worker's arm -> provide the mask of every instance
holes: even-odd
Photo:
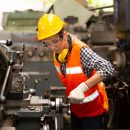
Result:
[[[103,80],[102,76],[99,74],[97,73],[95,74],[90,78],[86,81],[85,80],[85,84],[89,87],[87,88],[90,88],[94,86]]]
[[[81,51],[80,55],[81,61],[82,66],[84,71],[86,75],[89,79],[85,81],[78,85],[75,89],[71,91],[69,97],[72,103],[79,103],[83,100],[84,96],[84,92],[88,91],[89,89],[102,81],[112,76],[113,74],[114,76],[114,69],[109,61],[106,60],[101,57],[91,50],[90,48],[86,47],[84,48],[82,48]],[[96,70],[96,73],[92,76],[93,69],[94,70]]]

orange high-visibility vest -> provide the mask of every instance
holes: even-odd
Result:
[[[105,89],[103,82],[101,82],[96,85],[88,90],[88,91],[84,93],[85,97],[85,103],[79,104],[71,104],[71,111],[75,113],[78,117],[90,117],[97,116],[107,111],[108,111],[108,101]],[[61,81],[66,87],[66,95],[69,96],[69,93],[79,85],[80,83],[85,81],[89,79],[84,73],[83,70],[80,60],[80,48],[84,46],[79,44],[73,43],[72,45],[72,49],[68,60],[66,64],[66,76],[63,76],[63,75],[60,70],[60,63],[54,58],[54,62],[56,69],[58,73],[58,75]],[[92,76],[97,72],[93,70],[93,72]]]

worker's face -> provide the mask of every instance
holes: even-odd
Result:
[[[58,36],[60,35],[56,35],[52,36],[43,40],[44,47],[45,46],[47,47],[52,51],[57,53],[61,53],[62,51],[65,47],[64,42],[64,37],[63,39]]]

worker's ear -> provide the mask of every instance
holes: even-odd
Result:
[[[63,34],[66,38],[68,34],[65,30]]]
[[[68,38],[66,37],[68,37],[68,33],[67,32],[63,32],[63,41],[67,42]]]

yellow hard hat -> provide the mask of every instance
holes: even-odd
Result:
[[[58,33],[63,27],[65,23],[56,15],[54,14],[45,14],[39,19],[38,26],[38,32],[37,34],[38,40],[42,40],[49,37],[54,35]]]

